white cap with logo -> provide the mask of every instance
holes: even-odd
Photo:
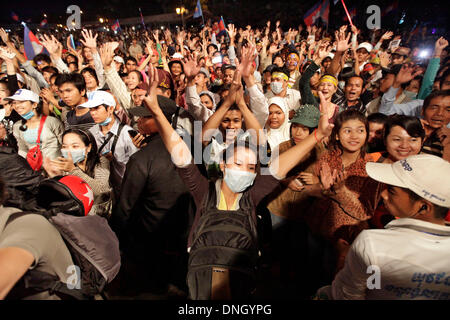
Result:
[[[98,91],[93,91],[88,94],[88,101],[83,104],[79,105],[79,107],[89,108],[93,108],[101,105],[112,106],[116,107],[116,102],[113,96],[109,93],[105,91],[101,90],[96,90]]]
[[[366,163],[366,171],[371,178],[377,181],[391,185],[411,190],[419,196],[439,206],[446,207],[450,207],[450,163],[440,157],[424,154],[418,154],[396,162],[392,164],[370,163]]]
[[[11,100],[22,101],[30,101],[35,103],[39,103],[39,95],[32,91],[27,89],[18,89],[12,96],[4,98],[4,100],[11,101]]]
[[[360,46],[357,47],[357,51],[358,50],[362,48],[366,49],[369,54],[371,52],[373,48],[372,44],[371,44],[367,42],[364,42],[358,45]]]

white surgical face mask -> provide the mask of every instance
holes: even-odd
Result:
[[[272,81],[270,85],[272,92],[276,95],[280,94],[283,90],[283,84],[280,82],[276,81]]]
[[[412,100],[416,99],[418,94],[415,92],[413,92],[405,90],[404,93],[406,96],[408,98]]]
[[[61,149],[61,152],[64,158],[68,159],[68,152],[70,151],[72,158],[73,163],[75,164],[81,162],[85,159],[86,155],[86,151],[83,147],[83,149],[75,149],[69,150],[65,149]]]
[[[251,172],[225,168],[225,174],[224,181],[233,193],[238,193],[242,192],[252,185],[256,177],[256,173],[251,173]]]

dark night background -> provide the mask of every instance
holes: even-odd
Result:
[[[98,0],[80,0],[38,1],[21,0],[15,1],[2,2],[1,6],[0,25],[11,25],[15,24],[11,17],[12,10],[24,21],[31,19],[28,23],[38,24],[43,18],[43,13],[47,14],[49,23],[60,23],[64,24],[68,16],[66,9],[70,4],[78,4],[83,12],[82,21],[94,21],[101,17],[107,18],[111,21],[117,18],[135,17],[139,15],[138,7],[141,7],[144,16],[165,13],[174,13],[176,8],[183,4],[192,13],[195,8],[196,0]],[[263,26],[269,18],[273,23],[279,18],[282,22],[282,27],[295,27],[303,20],[303,16],[318,0],[285,0],[281,1],[259,0],[202,0],[203,10],[207,9],[218,18],[222,15],[227,23],[231,21],[239,25]],[[444,28],[448,29],[449,1],[430,1],[398,0],[399,8],[395,13],[386,18],[381,20],[382,28],[389,28],[394,30],[398,27],[410,28],[414,25],[416,20],[425,24],[430,28]],[[359,27],[364,27],[366,18],[365,9],[372,4],[378,4],[382,10],[394,1],[379,0],[345,0],[348,9],[357,7],[357,16],[354,20]],[[331,5],[330,16],[330,27],[343,24],[342,18],[345,13],[340,0],[336,5],[330,0]],[[406,14],[405,21],[400,27],[398,24],[403,10]]]

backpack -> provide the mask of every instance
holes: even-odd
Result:
[[[96,215],[90,216],[85,216],[85,209],[83,203],[66,186],[54,179],[43,180],[39,186],[36,207],[32,212],[19,212],[11,215],[7,223],[27,214],[39,214],[45,217],[60,233],[71,255],[75,267],[73,271],[75,276],[70,276],[69,280],[74,279],[73,283],[67,284],[60,281],[58,277],[35,269],[27,271],[19,283],[8,295],[8,299],[19,299],[39,292],[48,291],[52,294],[56,294],[62,298],[69,298],[81,300],[91,299],[98,294],[102,294],[104,287],[114,279],[118,273],[121,265],[119,246],[119,242],[115,234],[109,226],[106,219]]]
[[[249,192],[244,192],[240,201],[240,209],[236,211],[224,211],[216,209],[216,189],[214,183],[210,183],[209,193],[204,198],[202,206],[202,214],[193,225],[192,240],[189,254],[187,282],[191,299],[198,300],[247,298],[255,286],[258,258],[260,254],[258,250],[257,218],[252,214],[253,206]]]

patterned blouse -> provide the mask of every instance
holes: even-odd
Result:
[[[316,199],[309,212],[305,218],[313,233],[319,234],[333,242],[340,238],[345,240],[351,243],[361,231],[368,228],[368,221],[372,216],[380,198],[381,188],[381,184],[368,177],[365,168],[366,163],[374,161],[368,155],[364,158],[360,157],[358,160],[346,168],[348,176],[344,183],[345,187],[335,194],[327,195],[326,199]],[[328,163],[332,172],[335,169],[342,170],[343,166],[342,159],[342,151],[340,150],[330,150],[323,154],[316,163],[315,168],[315,174],[319,176],[319,173],[322,163]]]

